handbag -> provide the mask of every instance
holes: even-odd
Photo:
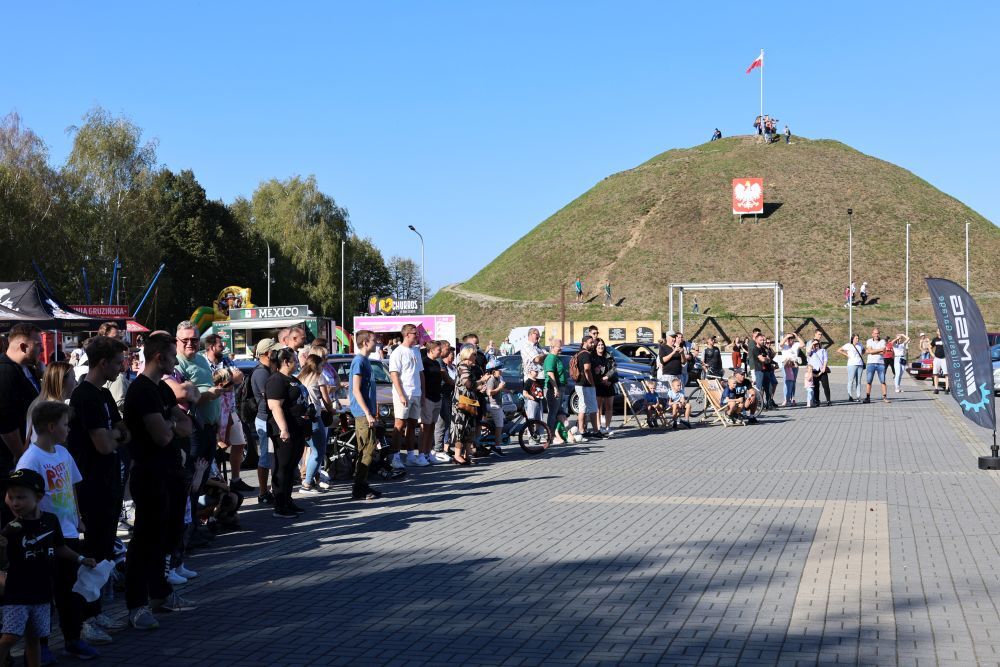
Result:
[[[480,404],[478,400],[470,398],[462,394],[457,394],[455,404],[456,408],[470,414],[478,414]]]
[[[326,409],[322,409],[320,413],[320,420],[323,426],[327,428],[331,427],[333,424],[333,413]]]

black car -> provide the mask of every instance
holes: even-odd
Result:
[[[625,370],[650,376],[655,375],[655,366],[651,369],[650,364],[640,361],[636,361],[622,353],[614,347],[609,346],[608,349],[615,359],[619,371]],[[576,343],[564,345],[561,350],[562,355],[572,356],[580,351],[580,344]]]
[[[655,344],[637,343],[621,343],[613,346],[614,350],[622,354],[634,363],[646,364],[655,377],[657,366],[656,362],[659,346]],[[702,377],[702,359],[698,356],[692,356],[688,363],[688,380],[687,387],[696,386],[698,379]]]
[[[522,392],[524,385],[523,381],[522,358],[518,355],[497,357],[498,361],[503,364],[502,375],[508,391],[518,397]],[[620,379],[624,381],[638,381],[650,377],[648,371],[639,372],[629,369],[623,369],[620,365],[618,369]],[[579,410],[579,399],[574,390],[575,382],[569,377],[567,391],[570,395],[569,408],[571,414],[577,414]],[[616,412],[622,410],[623,402],[620,390],[617,385],[615,389],[614,408]],[[568,372],[570,360],[574,354],[565,352],[563,347],[564,352],[559,355]]]

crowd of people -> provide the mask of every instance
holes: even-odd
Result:
[[[779,120],[768,115],[756,116],[753,126],[757,131],[757,134],[763,137],[766,143],[776,142],[780,140],[780,136],[777,129]],[[790,143],[791,136],[791,132],[787,124],[786,124],[782,133],[785,139],[786,144]]]
[[[330,492],[328,429],[347,419],[356,436],[350,498],[368,502],[382,496],[370,483],[373,471],[390,480],[408,469],[446,464],[476,466],[483,426],[493,429],[492,454],[500,455],[506,387],[500,353],[521,354],[523,410],[529,419],[545,420],[556,444],[610,437],[618,372],[615,359],[596,327],[589,328],[575,354],[563,355],[563,342],[555,337],[543,348],[539,329],[531,328],[519,351],[508,341],[481,349],[475,333],[459,341],[421,340],[417,327],[408,324],[384,349],[372,331],[357,331],[346,387],[330,365],[324,339],[308,340],[302,327],[287,328],[255,345],[256,365],[245,376],[228,357],[218,335],[200,336],[194,324],[184,320],[172,332],[156,331],[145,337],[139,349],[130,351],[111,322],[68,360],[40,364],[41,330],[26,324],[11,328],[0,363],[0,464],[5,492],[0,539],[6,569],[0,659],[24,636],[28,664],[50,664],[54,659],[46,643],[54,604],[67,654],[86,659],[100,655],[93,646],[112,642],[111,633],[129,626],[141,631],[157,628],[159,612],[195,609],[177,588],[198,575],[185,560],[194,546],[208,544],[216,534],[239,527],[239,510],[250,493],[280,521],[307,513],[292,494],[297,485],[300,497]],[[664,396],[650,380],[645,387],[646,417],[690,429],[691,404],[685,392],[694,357],[701,359],[704,376],[725,381],[721,398],[728,419],[754,421],[755,404],[766,410],[797,405],[797,377],[802,374],[806,406],[831,405],[829,357],[820,332],[808,341],[791,332],[774,341],[756,328],[747,339],[735,338],[727,352],[712,335],[699,346],[670,330],[657,345],[656,376],[668,386]],[[894,373],[898,393],[910,341],[903,333],[886,340],[877,327],[863,344],[857,335],[835,351],[847,358],[847,401],[870,402],[873,385],[880,385],[881,400],[888,402],[887,372]],[[392,385],[392,438],[382,438],[373,365],[384,356]],[[121,571],[128,617],[119,620],[104,612],[102,601],[114,595],[114,573]],[[80,572],[91,569],[106,574],[101,593],[89,600],[73,590]],[[944,366],[944,343],[921,334],[920,354],[934,357],[935,374]],[[118,536],[125,504],[132,508],[129,540],[123,560]],[[240,477],[249,449],[256,452],[256,488]],[[580,406],[575,420],[569,417],[570,384]],[[725,378],[724,354],[730,354],[731,373]]]

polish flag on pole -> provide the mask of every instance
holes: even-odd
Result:
[[[745,73],[749,73],[758,67],[762,67],[763,63],[763,50],[760,55],[755,59],[747,69]]]

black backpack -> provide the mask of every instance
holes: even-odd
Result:
[[[253,372],[251,372],[238,387],[236,392],[235,401],[238,416],[244,424],[253,424],[256,418],[259,404],[258,397],[253,393],[251,380]],[[254,371],[264,366],[258,365],[252,370]]]

